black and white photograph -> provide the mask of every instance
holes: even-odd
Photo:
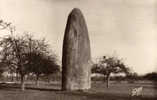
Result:
[[[0,100],[157,100],[157,0],[0,0]]]

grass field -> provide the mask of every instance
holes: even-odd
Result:
[[[19,87],[19,84],[1,84],[0,89],[0,100],[157,100],[157,88],[154,83],[148,82],[140,82],[132,84],[126,83],[111,82],[110,88],[106,88],[106,84],[103,82],[92,82],[92,87],[90,90],[84,91],[72,91],[74,92],[68,91],[60,91],[60,84],[56,83],[49,83],[51,84],[45,83],[40,83],[40,87],[36,87],[28,82],[26,86],[28,88],[24,91],[21,91]],[[132,97],[130,96],[130,92],[132,88],[138,87],[139,86],[143,86],[143,95],[140,97]]]

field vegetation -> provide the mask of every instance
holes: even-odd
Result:
[[[121,83],[115,81],[111,81],[110,83],[110,87],[108,88],[106,87],[106,83],[105,83],[102,81],[93,81],[92,83],[92,87],[90,90],[80,91],[61,91],[61,82],[51,82],[49,83],[40,81],[40,85],[39,87],[35,87],[37,86],[31,82],[26,82],[26,89],[25,91],[21,91],[20,86],[20,84],[16,83],[1,83],[0,90],[0,100],[157,100],[157,87],[154,82],[148,81],[141,81],[134,83],[121,82]],[[139,86],[143,86],[144,90],[143,88],[142,96],[138,97],[131,97],[130,93],[132,88],[139,87]]]

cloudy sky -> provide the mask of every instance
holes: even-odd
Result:
[[[46,37],[46,38],[61,59],[62,51],[62,45],[65,27],[68,15],[71,10],[75,7],[80,8],[83,13],[87,23],[90,39],[91,44],[92,58],[97,58],[103,55],[115,55],[119,57],[124,59],[124,62],[128,65],[133,68],[133,70],[141,74],[153,71],[157,71],[157,12],[157,0],[0,0],[0,19],[13,23],[18,31],[28,31],[33,33],[38,38],[42,37]]]

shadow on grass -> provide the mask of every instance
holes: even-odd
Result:
[[[11,84],[4,83],[0,83],[0,89],[3,90],[8,90],[21,89],[20,84],[15,83]],[[37,87],[33,86],[28,86],[26,85],[25,89],[33,90],[46,91],[61,91],[61,89],[49,88],[42,88],[35,86]]]

